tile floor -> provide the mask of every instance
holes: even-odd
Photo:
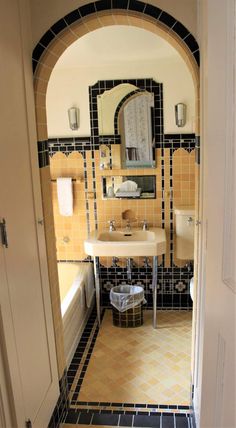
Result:
[[[152,311],[144,311],[144,325],[137,328],[120,328],[112,326],[112,310],[106,310],[102,323],[78,397],[79,401],[96,402],[147,403],[190,405],[190,373],[191,341],[191,311],[158,311],[158,329],[152,329]]]
[[[191,342],[191,311],[157,311],[158,327],[155,331],[152,327],[152,311],[148,310],[144,311],[144,325],[137,328],[121,328],[112,326],[112,311],[106,308],[103,312],[101,328],[98,329],[95,309],[91,315],[86,326],[68,372],[68,379],[70,390],[70,409],[61,428],[71,428],[77,425],[81,427],[91,425],[95,428],[105,426],[113,427],[117,426],[171,428],[190,428],[194,427],[191,414],[190,399],[190,364]]]

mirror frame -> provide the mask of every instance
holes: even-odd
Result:
[[[121,144],[121,138],[118,131],[118,117],[121,106],[130,95],[130,93],[120,101],[116,109],[114,120],[114,134],[110,135],[99,135],[98,116],[98,111],[97,96],[102,95],[104,91],[112,89],[121,84],[127,83],[133,85],[137,88],[137,92],[147,91],[145,92],[153,93],[154,97],[153,118],[154,123],[153,127],[154,133],[154,153],[155,155],[155,150],[161,142],[163,142],[164,135],[163,114],[163,83],[158,83],[151,78],[144,78],[142,79],[130,79],[108,80],[103,80],[99,81],[94,85],[89,87],[89,103],[90,115],[91,141],[94,149],[98,149],[103,144],[109,148],[111,158],[111,148],[112,144]],[[108,169],[112,169],[112,160],[107,168]],[[154,156],[154,161],[156,160]]]

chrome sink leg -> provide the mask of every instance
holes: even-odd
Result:
[[[152,283],[153,301],[153,328],[156,329],[157,327],[156,311],[157,309],[157,274],[158,262],[158,258],[159,257],[155,256],[153,258],[153,263],[152,276],[153,274]]]
[[[99,275],[99,257],[94,257],[94,269],[95,281],[96,299],[97,315],[99,327],[100,327],[101,322],[100,307],[100,292]]]

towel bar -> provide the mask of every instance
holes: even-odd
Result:
[[[82,182],[82,178],[80,177],[76,178],[72,178],[72,182]],[[56,179],[51,179],[51,182],[55,182],[58,180]],[[67,178],[66,176],[65,178]]]

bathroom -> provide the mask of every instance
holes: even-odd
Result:
[[[123,229],[142,230],[144,220],[148,229],[163,228],[166,235],[166,250],[158,257],[157,278],[157,331],[179,328],[179,341],[174,348],[164,347],[161,353],[182,354],[182,361],[187,361],[183,368],[174,368],[185,373],[173,382],[174,375],[170,368],[170,360],[163,363],[170,372],[165,378],[164,387],[152,388],[150,393],[144,393],[141,388],[148,388],[138,376],[132,384],[114,388],[114,369],[111,375],[113,388],[104,385],[97,388],[101,378],[95,378],[90,368],[94,364],[96,373],[96,361],[86,368],[88,378],[83,380],[77,372],[76,365],[72,358],[83,330],[91,315],[90,328],[95,328],[94,312],[83,304],[78,309],[77,321],[68,325],[63,321],[66,344],[68,331],[78,331],[72,336],[70,348],[66,354],[67,363],[69,367],[68,378],[70,390],[71,407],[78,410],[83,403],[119,403],[132,405],[139,403],[146,406],[159,405],[166,409],[181,406],[177,411],[185,413],[190,410],[191,368],[192,299],[190,295],[190,282],[193,276],[194,245],[193,238],[198,166],[196,154],[196,92],[193,77],[181,56],[173,46],[162,38],[143,29],[115,25],[93,31],[72,44],[59,59],[51,75],[47,91],[47,109],[48,143],[57,256],[59,270],[59,284],[63,283],[60,271],[68,268],[81,273],[81,269],[89,269],[90,280],[93,272],[93,257],[86,252],[85,241],[95,231],[108,231],[111,226],[118,230]],[[143,287],[146,301],[143,313],[144,325],[151,337],[152,346],[158,339],[153,331],[153,256],[144,256],[117,257],[99,256],[97,271],[100,291],[101,331],[105,330],[105,339],[115,332],[109,330],[112,325],[112,314],[109,294],[112,287],[127,284],[137,285]],[[120,124],[114,120],[119,102],[131,91],[137,91],[154,94],[153,115],[156,121],[152,128],[155,145],[151,165],[135,165],[130,168],[122,160],[122,144],[116,131]],[[59,209],[57,183],[57,178],[69,178],[72,209],[69,216],[61,214]],[[126,179],[147,185],[140,197],[116,197],[115,192]],[[187,232],[190,236],[190,247],[176,236],[176,218],[187,223]],[[174,106],[179,103],[186,104],[186,118],[183,126],[177,126]],[[76,108],[78,126],[72,130],[69,122],[68,111]],[[137,348],[131,349],[127,358],[134,358]],[[131,259],[131,275],[127,275],[127,267]],[[138,67],[140,55],[145,58],[145,62]],[[75,318],[75,308],[72,304],[72,315],[66,318]],[[112,359],[107,358],[106,366],[112,365]],[[108,39],[113,41],[110,46],[104,42]],[[139,335],[143,336],[144,331],[141,326]],[[169,382],[176,390],[167,388]],[[132,329],[133,341],[136,333]],[[161,358],[157,353],[155,360]],[[150,371],[152,366],[144,370]]]
[[[158,290],[158,304],[177,301],[184,305],[189,301],[189,277],[192,273],[191,263],[178,259],[176,248],[176,202],[172,205],[174,182],[170,183],[170,163],[185,147],[178,147],[169,158],[165,156],[173,147],[156,147],[154,177],[163,165],[164,181],[154,191],[167,187],[165,195],[159,194],[158,199],[113,199],[112,190],[107,191],[110,199],[93,198],[95,186],[86,187],[83,160],[79,152],[87,151],[88,175],[93,178],[92,150],[86,150],[88,139],[78,149],[76,165],[83,169],[79,177],[72,174],[75,170],[67,170],[67,176],[73,178],[73,189],[78,188],[74,200],[74,215],[80,218],[72,227],[68,223],[60,235],[58,250],[65,250],[60,259],[56,251],[52,199],[52,190],[56,185],[50,173],[48,150],[48,127],[46,113],[46,93],[50,76],[58,60],[65,50],[79,38],[97,29],[116,24],[146,29],[168,41],[181,53],[191,71],[196,93],[196,119],[201,119],[200,125],[187,130],[190,134],[201,135],[200,179],[198,184],[199,150],[195,145],[195,198],[199,194],[199,213],[195,202],[195,222],[198,229],[194,259],[195,294],[191,309],[176,309],[180,314],[192,312],[194,365],[189,385],[193,384],[193,407],[191,411],[197,427],[235,427],[235,238],[235,92],[235,2],[216,0],[153,0],[145,4],[137,0],[99,0],[90,4],[81,0],[40,0],[6,0],[2,5],[0,18],[2,67],[0,71],[2,84],[0,180],[1,208],[0,226],[1,230],[0,261],[1,278],[0,295],[1,318],[0,369],[0,425],[11,427],[57,428],[66,422],[66,427],[84,424],[119,426],[152,426],[164,428],[195,427],[186,409],[163,407],[157,396],[149,403],[148,399],[137,403],[134,393],[132,402],[111,402],[122,405],[112,407],[110,400],[99,407],[96,402],[72,403],[68,401],[68,379],[70,386],[75,370],[69,364],[63,333],[63,324],[59,294],[57,261],[66,259],[70,264],[83,263],[92,266],[84,249],[84,240],[88,239],[87,210],[92,230],[101,217],[93,218],[95,202],[99,202],[104,220],[98,233],[109,234],[109,225],[105,221],[116,220],[116,238],[121,222],[128,227],[125,211],[130,209],[139,220],[131,223],[132,234],[151,235],[157,210],[157,229],[166,232],[168,250],[164,256],[171,258],[172,248],[176,272],[170,267],[161,266],[162,258],[158,256],[159,278],[163,281]],[[119,260],[103,260],[100,282],[106,285],[102,298],[108,302],[109,289],[121,272],[122,280],[127,281],[128,275],[145,284],[147,303],[143,306],[144,322],[142,326],[132,329],[132,336],[122,348],[134,347],[134,336],[147,327],[143,337],[163,333],[167,346],[170,342],[161,326],[161,314],[172,310],[157,308],[157,328],[153,329],[151,301],[150,283],[152,256],[148,255],[148,259],[132,257],[136,265],[127,271],[128,257],[117,256]],[[93,307],[83,334],[79,339],[81,347],[87,343],[88,335],[91,339],[84,363],[88,370],[81,369],[82,388],[89,369],[93,367],[93,359],[105,319],[112,310],[105,307],[100,331],[95,327],[96,313]],[[76,132],[68,127],[68,110],[75,102],[80,112],[79,132],[89,138],[90,131],[82,131],[82,102],[87,98],[80,93],[78,99],[63,100],[63,111],[58,124],[63,120],[68,133],[58,128],[54,135],[50,130],[50,138],[75,138]],[[148,59],[141,62],[125,76],[113,74],[114,79],[150,79],[163,86],[165,120],[167,115],[165,75],[152,71],[137,75]],[[117,177],[114,170],[100,169],[100,158],[106,158],[106,150],[100,153],[93,147],[99,161],[95,185],[101,190],[98,177]],[[110,342],[113,347],[130,329],[114,327],[110,318],[109,327],[115,331]],[[167,293],[167,272],[174,279],[175,273],[179,291]],[[174,124],[174,105],[185,102],[189,119],[189,103],[179,97],[169,104],[170,117]],[[121,371],[118,345],[113,352],[113,366]],[[132,354],[130,362],[140,368],[140,350],[137,344],[137,352]],[[89,85],[110,80],[110,71],[108,75],[94,76]],[[85,234],[82,241],[77,241],[74,256],[71,239],[81,236],[78,231]],[[176,160],[177,174],[179,166],[185,163],[192,152],[190,143],[186,159]],[[144,360],[149,359],[154,345],[163,342],[152,340]],[[182,135],[182,127],[169,130],[170,135]],[[179,279],[180,267],[186,266],[187,277]],[[77,349],[75,357],[78,366],[83,349]],[[196,45],[196,39],[201,51],[201,69],[199,74],[199,51]],[[84,293],[83,308],[87,311],[89,303]],[[163,357],[155,359],[152,374]],[[143,230],[143,220],[148,221],[148,230]],[[144,381],[148,380],[148,370],[143,370]],[[169,240],[173,221],[173,242]],[[75,150],[67,158],[72,163]],[[127,407],[123,404],[137,405],[146,407]],[[76,147],[70,142],[63,147]],[[137,392],[144,391],[144,387],[138,386]],[[65,170],[57,172],[65,178]],[[180,86],[180,79],[171,94]],[[127,177],[127,169],[120,176]],[[99,388],[97,399],[104,388]],[[80,311],[73,311],[84,318]]]

